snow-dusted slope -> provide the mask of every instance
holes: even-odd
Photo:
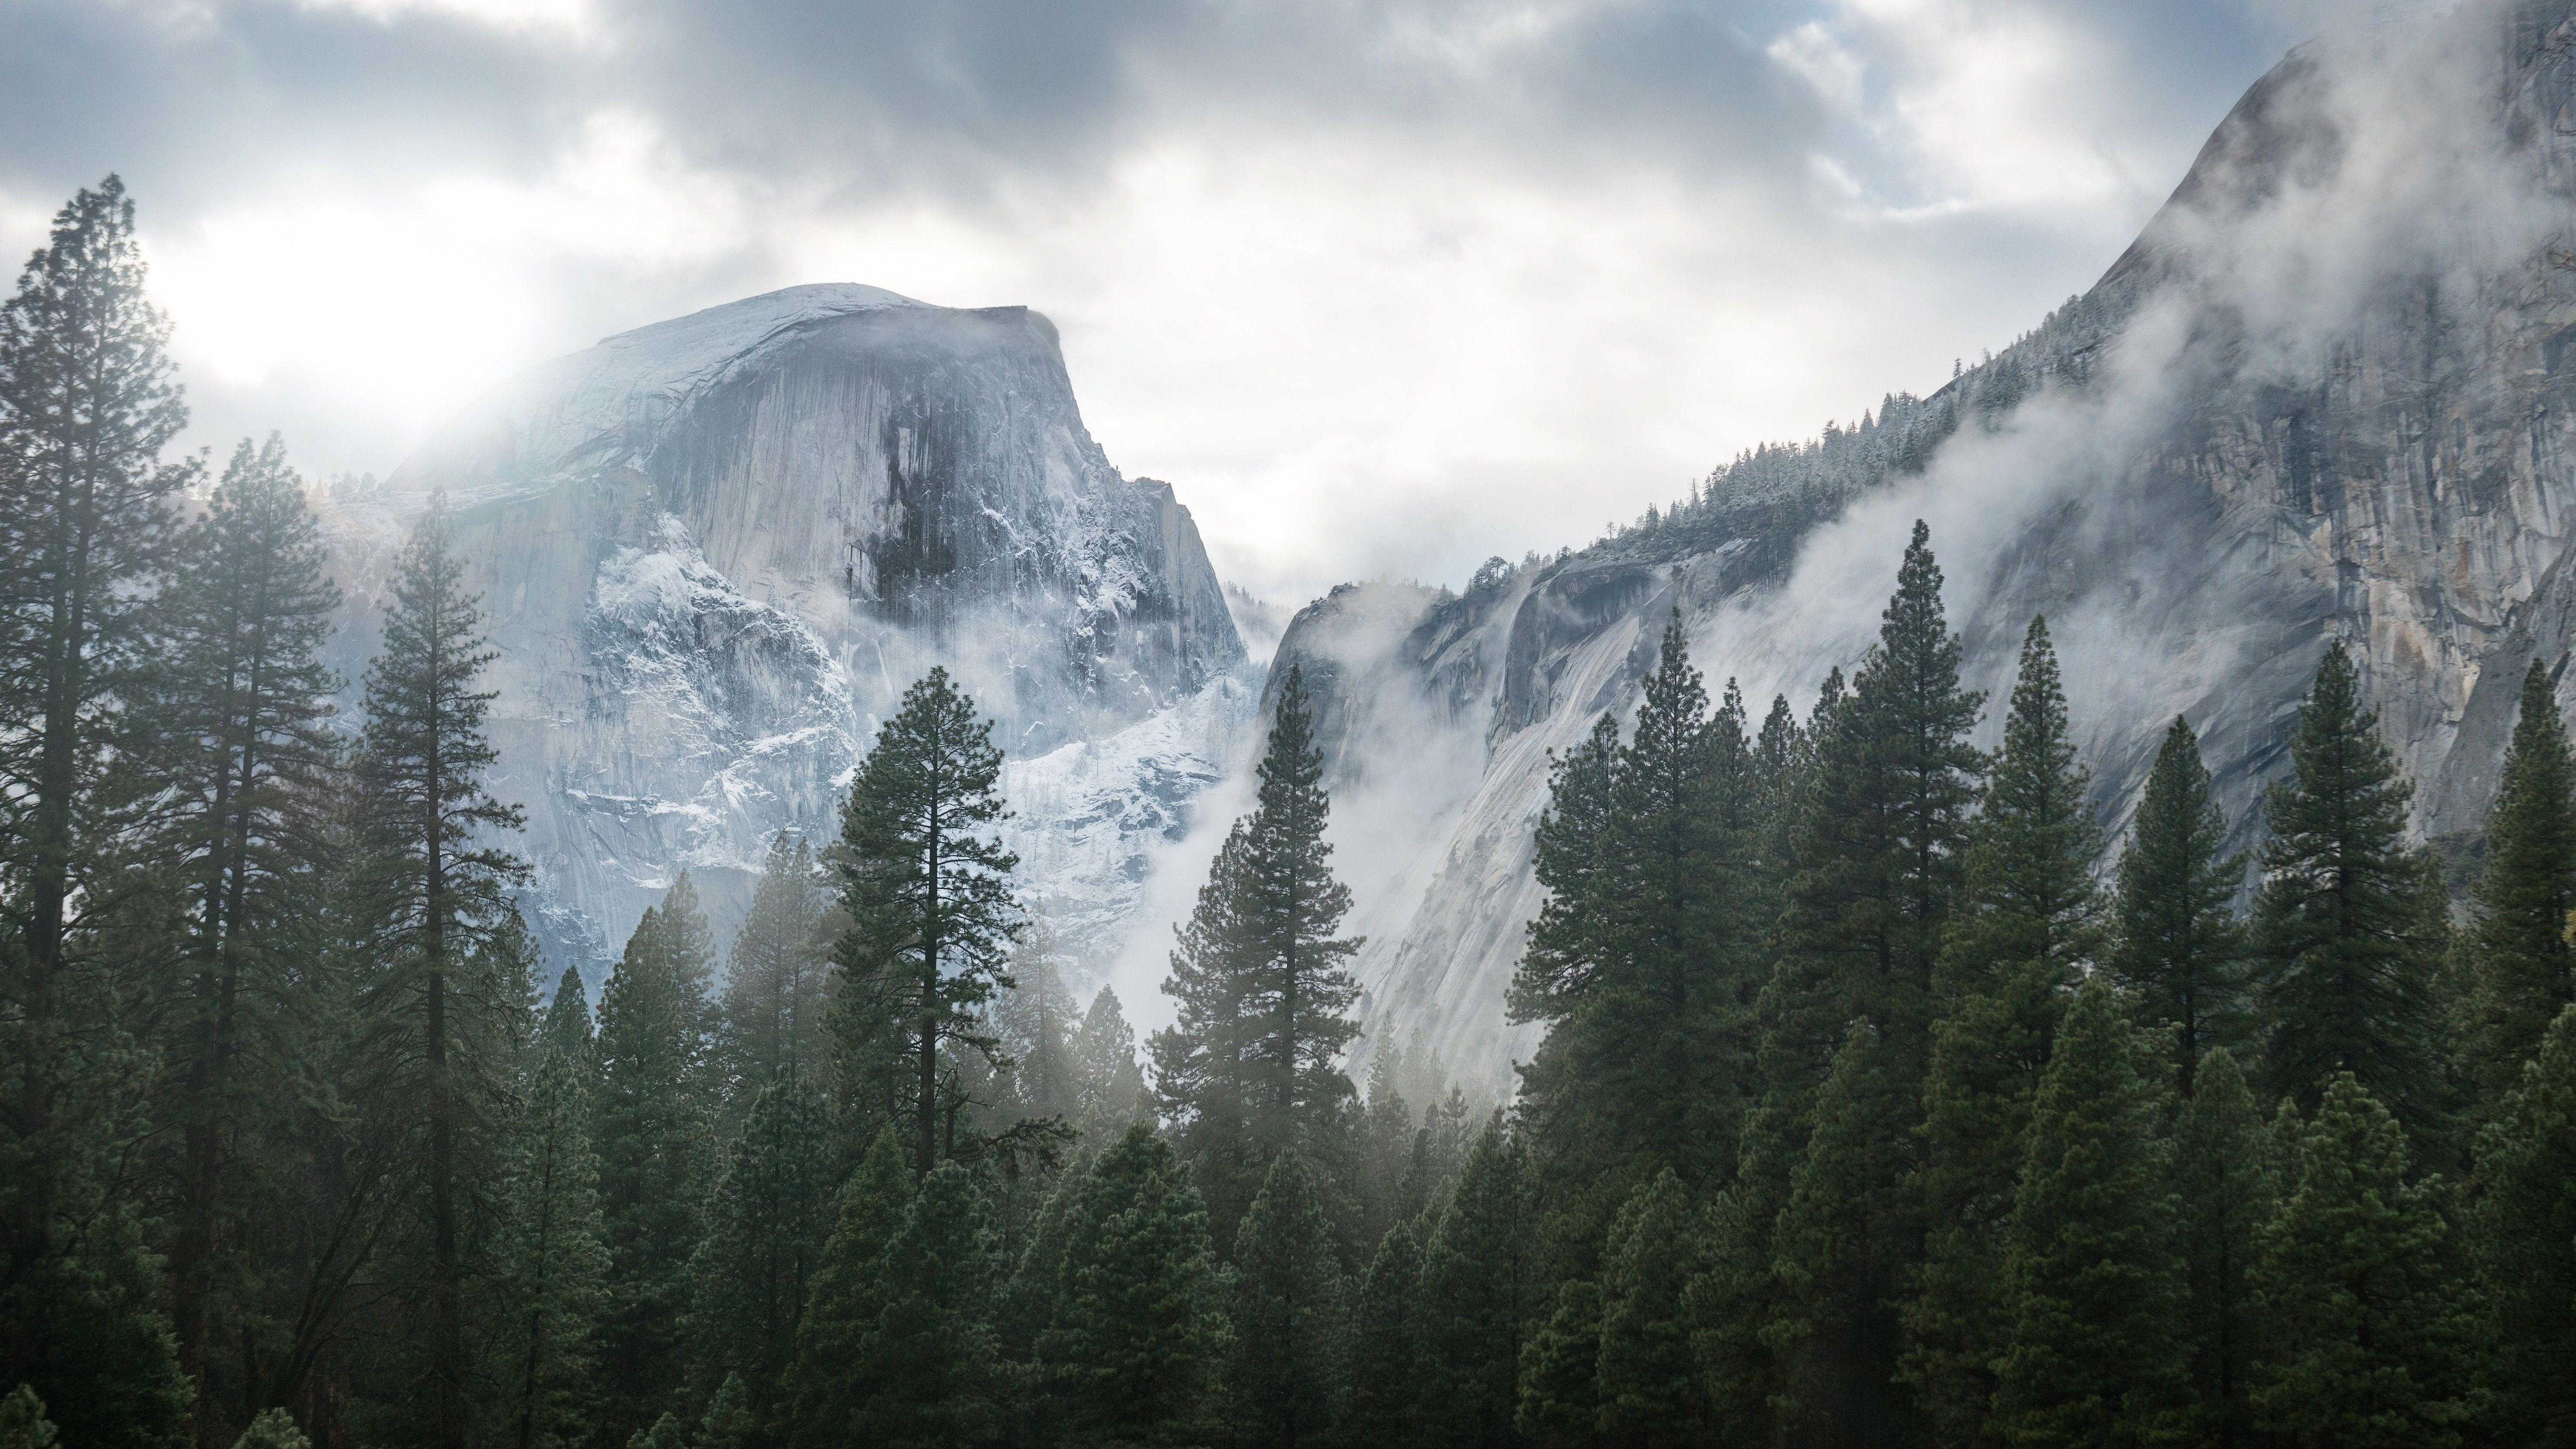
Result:
[[[862,286],[795,287],[616,336],[497,387],[408,460],[376,497],[344,502],[334,520],[352,598],[348,664],[363,660],[391,543],[435,490],[448,496],[495,641],[496,793],[527,806],[539,921],[557,955],[600,957],[683,866],[694,871],[721,914],[734,906],[767,837],[782,827],[828,832],[837,789],[902,690],[934,664],[944,665],[994,718],[1023,800],[1016,838],[1066,945],[1087,954],[1113,950],[1142,857],[1240,748],[1243,648],[1189,516],[1164,483],[1120,476],[1083,427],[1051,323],[1024,308],[945,309]]]

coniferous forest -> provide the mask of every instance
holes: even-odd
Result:
[[[1874,644],[1801,717],[1703,679],[1674,620],[1634,705],[1559,760],[1535,847],[1547,893],[1507,1008],[1545,1033],[1508,1104],[1472,1104],[1428,1052],[1375,1043],[1365,1090],[1346,1071],[1361,1030],[1314,709],[1296,668],[1278,682],[1252,809],[1229,832],[1169,959],[1174,1024],[1139,1043],[1115,995],[1072,996],[1016,892],[990,722],[936,669],[881,728],[828,827],[779,837],[740,933],[718,942],[682,872],[596,992],[544,975],[516,905],[518,810],[489,787],[485,631],[441,506],[419,519],[381,603],[382,647],[357,681],[322,665],[339,598],[284,446],[244,442],[219,469],[169,452],[186,414],[116,181],[67,204],[0,316],[0,1449],[351,1445],[587,1449],[891,1446],[2576,1445],[2576,764],[2546,666],[2534,664],[2475,867],[2456,871],[2407,838],[2411,788],[2380,739],[2352,656],[2330,644],[2288,737],[2252,860],[2234,856],[2190,725],[2176,719],[2123,836],[2104,836],[2045,621],[2032,619],[2007,699],[1965,692],[1931,539],[1918,524]]]

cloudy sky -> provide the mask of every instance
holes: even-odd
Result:
[[[855,280],[950,305],[1030,304],[1057,321],[1089,426],[1123,470],[1173,481],[1227,576],[1289,601],[1351,576],[1460,581],[1483,556],[1584,541],[1755,442],[1804,437],[1898,389],[1925,391],[2090,283],[2167,193],[2237,93],[2338,6],[2301,0],[963,0],[0,0],[0,246],[22,256],[71,189],[117,170],[131,186],[205,444],[278,427],[309,472],[388,471],[450,410],[514,369],[626,328],[790,283]]]

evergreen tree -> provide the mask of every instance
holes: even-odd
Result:
[[[2176,1244],[2176,1204],[2167,1145],[2157,1134],[2158,1095],[2139,1069],[2141,1054],[2112,990],[2097,980],[2078,994],[2058,1036],[2029,1124],[2029,1140],[2011,1215],[2002,1286],[2009,1326],[1997,1360],[1994,1418],[2006,1443],[2024,1446],[2116,1446],[2181,1443],[2189,1426],[2186,1366],[2174,1325],[2184,1297]]]
[[[647,909],[601,993],[597,1042],[600,1075],[594,1133],[601,1165],[600,1190],[611,1263],[601,1376],[612,1439],[644,1427],[685,1385],[682,1339],[690,1257],[704,1230],[701,1211],[716,1161],[712,1136],[715,1080],[711,1062],[712,1005],[707,994],[715,951],[690,878],[683,871],[659,905]]]
[[[1334,1421],[1344,1364],[1346,1322],[1340,1269],[1317,1175],[1292,1146],[1278,1155],[1242,1221],[1235,1250],[1234,1350],[1230,1378],[1238,1442],[1278,1449],[1325,1442]]]
[[[902,1225],[913,1197],[913,1180],[893,1125],[884,1126],[842,1193],[836,1222],[806,1293],[806,1309],[796,1329],[796,1357],[785,1382],[793,1423],[792,1442],[804,1449],[837,1449],[858,1434],[868,1387],[850,1371],[882,1305],[879,1259]]]
[[[109,942],[128,884],[115,878],[115,841],[132,816],[118,764],[137,727],[131,707],[155,650],[152,591],[164,567],[175,493],[197,474],[194,463],[161,460],[187,418],[164,348],[169,324],[147,301],[132,204],[114,176],[66,203],[0,313],[0,1384],[26,1384],[58,1413],[66,1440],[85,1447],[155,1444],[171,1433],[187,1403],[135,1204],[112,1180],[145,1131],[139,1096],[151,1068],[123,1028],[126,957]]]
[[[1073,1033],[1068,1046],[1076,1084],[1075,1128],[1088,1140],[1106,1140],[1122,1134],[1134,1122],[1153,1118],[1153,1105],[1137,1055],[1136,1037],[1113,990],[1103,985]]]
[[[2569,1373],[2568,1350],[2576,1341],[2576,1007],[2569,1007],[2550,1026],[2519,1087],[2504,1103],[2480,1143],[2475,1222],[2476,1256],[2493,1329],[2484,1378],[2498,1406],[2499,1441],[2534,1446],[2576,1445],[2576,1376]]]
[[[2256,899],[2255,924],[2270,1087],[2311,1109],[2335,1072],[2351,1071],[2363,1090],[2421,1138],[2432,1133],[2439,1110],[2431,986],[2439,943],[2426,941],[2426,877],[2420,860],[2403,846],[2411,787],[2377,733],[2376,715],[2363,706],[2357,669],[2339,641],[2328,648],[2291,739],[2294,780],[2274,787],[2265,802],[2272,838],[2263,849],[2264,881]]]
[[[1489,1123],[1470,1150],[1425,1256],[1423,1323],[1433,1362],[1431,1443],[1474,1449],[1498,1449],[1512,1443],[1520,1392],[1517,1378],[1527,1323],[1538,1305],[1535,1229],[1525,1152],[1497,1123]]]
[[[1227,1327],[1219,1294],[1221,1282],[1207,1235],[1205,1210],[1167,1143],[1139,1123],[1112,1145],[1082,1182],[1082,1202],[1060,1259],[1053,1322],[1038,1346],[1046,1380],[1061,1410],[1058,1426],[1077,1445],[1181,1446],[1213,1442],[1219,1425],[1211,1404],[1225,1355]]]
[[[983,1189],[966,1166],[945,1161],[924,1179],[874,1266],[881,1306],[860,1339],[855,1359],[846,1369],[860,1398],[858,1442],[887,1445],[891,1449],[945,1449],[995,1438],[1002,1421],[1002,1381],[989,1309],[998,1278]]]
[[[1006,815],[998,782],[1003,754],[990,743],[991,725],[939,667],[909,689],[857,771],[842,811],[843,906],[852,924],[837,953],[843,979],[840,1033],[850,1093],[909,1128],[917,1178],[960,1151],[957,1120],[964,1107],[952,1059],[943,1073],[942,1046],[950,1042],[990,1062],[999,1050],[979,1011],[1010,980],[1005,966],[1014,930],[1010,877],[1018,858],[984,833]]]
[[[297,1426],[291,1414],[283,1408],[270,1408],[256,1415],[234,1442],[234,1449],[309,1449],[310,1441]]]
[[[1358,1290],[1350,1333],[1351,1397],[1343,1431],[1346,1441],[1356,1444],[1419,1444],[1425,1433],[1429,1355],[1423,1332],[1422,1248],[1410,1225],[1399,1220],[1387,1230]]]
[[[701,1424],[694,1449],[751,1449],[760,1442],[757,1431],[757,1418],[750,1405],[748,1390],[740,1374],[728,1374],[720,1385]]]
[[[2572,910],[2576,912],[2576,767],[2548,671],[2536,657],[2522,682],[2519,719],[2503,763],[2496,802],[2487,820],[2485,868],[2477,888],[2465,1054],[2471,1080],[2489,1104],[2496,1104],[2517,1087],[2548,1026],[2576,996],[2576,952],[2566,937]]]
[[[1523,1341],[1518,1367],[1518,1396],[1514,1425],[1522,1441],[1541,1449],[1583,1449],[1600,1442],[1601,1394],[1602,1292],[1598,1281],[1581,1276],[1559,1283],[1550,1312]]]
[[[2195,1094],[2183,1105],[2174,1132],[2182,1252],[2188,1290],[2179,1332],[2188,1350],[2197,1416],[2204,1438],[2223,1446],[2255,1442],[2249,1395],[2258,1329],[2250,1278],[2263,1231],[2275,1207],[2266,1127],[2249,1086],[2227,1047],[2213,1047],[2200,1063]]]
[[[1917,1410],[1898,1389],[1902,1287],[1921,1257],[1924,1225],[1909,1179],[1919,1164],[1936,960],[1961,890],[1969,807],[1984,759],[1967,741],[1982,699],[1957,687],[1962,644],[1947,628],[1927,528],[1917,523],[1876,643],[1843,699],[1818,706],[1816,775],[1797,839],[1783,931],[1787,957],[1763,1007],[1769,1096],[1785,1108],[1810,1100],[1808,1142],[1795,1163],[1775,1233],[1775,1304],[1763,1341],[1797,1394],[1790,1416],[1832,1440],[1879,1443],[1911,1434]]]
[[[579,1442],[586,1433],[596,1359],[595,1333],[608,1267],[597,1189],[598,1166],[590,1132],[590,1029],[577,974],[567,968],[546,1023],[513,1127],[507,1161],[506,1217],[498,1263],[504,1299],[488,1377],[498,1386],[504,1432],[515,1449],[559,1449]]]
[[[56,1428],[46,1416],[41,1400],[30,1385],[20,1384],[4,1397],[0,1397],[0,1449],[51,1449],[57,1440]]]
[[[202,1444],[224,1438],[207,1381],[207,1343],[216,1336],[215,1261],[238,1209],[225,1172],[250,1115],[291,1092],[317,1016],[307,981],[314,967],[320,806],[334,755],[326,722],[333,681],[317,660],[338,595],[322,576],[323,547],[281,443],[274,435],[263,448],[241,443],[201,518],[179,540],[177,572],[163,603],[169,655],[144,694],[157,738],[149,753],[171,791],[152,848],[189,878],[190,929],[160,1049],[167,1072],[162,1119],[181,1124],[182,1143],[173,1168],[172,1299],[181,1367],[199,1384],[198,1436]]]
[[[1731,686],[1713,718],[1677,616],[1666,627],[1656,670],[1645,680],[1632,739],[1614,752],[1609,729],[1560,764],[1555,783],[1565,794],[1542,825],[1539,876],[1551,893],[1512,991],[1514,1019],[1548,1021],[1549,1036],[1523,1074],[1520,1112],[1558,1229],[1579,1262],[1596,1254],[1609,1218],[1626,1198],[1666,1167],[1703,1186],[1720,1184],[1735,1162],[1758,930],[1738,908],[1750,870],[1752,769],[1741,695]]]
[[[2055,655],[2043,618],[2034,618],[2026,635],[2004,732],[1969,839],[1962,899],[1936,970],[1933,1051],[1924,1108],[1927,1160],[1918,1179],[1930,1230],[1918,1291],[1908,1305],[1905,1367],[1941,1442],[1968,1443],[1984,1420],[2008,1326],[2001,1268],[2026,1132],[2067,995],[2099,952],[2099,898],[2089,873],[2101,842],[2087,797],[2088,775],[2077,762]]]
[[[364,896],[372,912],[362,949],[372,968],[366,998],[373,1056],[415,1065],[380,1084],[387,1117],[417,1123],[427,1196],[425,1309],[427,1421],[416,1426],[432,1444],[458,1446],[468,1434],[464,1284],[468,1272],[466,1230],[480,1186],[498,1177],[490,1158],[515,1012],[524,1003],[526,963],[511,949],[493,949],[518,923],[506,894],[524,870],[492,837],[521,827],[522,816],[487,793],[482,778],[496,757],[482,729],[494,693],[474,688],[483,669],[497,657],[485,644],[478,598],[468,593],[443,497],[434,497],[397,562],[381,650],[365,677],[361,778],[367,823]]]
[[[761,1426],[778,1419],[781,1385],[795,1351],[795,1332],[832,1220],[833,1174],[829,1126],[821,1104],[811,1092],[781,1074],[751,1104],[743,1134],[732,1146],[706,1203],[704,1235],[689,1262],[691,1359],[700,1382],[737,1383],[745,1411]]]
[[[1358,994],[1346,964],[1362,942],[1333,936],[1350,905],[1350,891],[1332,874],[1324,831],[1329,809],[1309,698],[1299,666],[1292,665],[1274,709],[1253,812],[1237,821],[1213,863],[1191,919],[1181,927],[1164,990],[1178,1002],[1177,1023],[1152,1038],[1156,1092],[1207,1203],[1220,1241],[1233,1230],[1277,1154],[1293,1146],[1322,1161],[1330,1160],[1342,1111],[1356,1093],[1336,1061],[1358,1028],[1344,1015]]]
[[[1639,1446],[1713,1446],[1721,1443],[1704,1383],[1695,1360],[1685,1293],[1697,1270],[1697,1252],[1687,1191],[1669,1168],[1630,1199],[1613,1228],[1602,1276],[1598,1367],[1599,1423],[1609,1443]]]
[[[2278,1209],[2267,1227],[2254,1279],[2267,1347],[2251,1397],[2262,1425],[2295,1444],[2442,1446],[2458,1442],[2465,1325],[2442,1257],[2446,1227],[2438,1208],[2439,1180],[2406,1181],[2406,1139],[2398,1124],[2349,1071],[2326,1080],[2315,1113],[2301,1122],[2286,1105],[2279,1127],[2289,1174]]]
[[[2143,1021],[2174,1030],[2177,1086],[2182,1098],[2194,1096],[2199,1062],[2210,1051],[2244,1040],[2244,931],[2232,904],[2243,878],[2242,858],[2223,855],[2227,822],[2210,796],[2209,777],[2189,725],[2178,715],[2165,736],[2139,802],[2132,834],[2119,862],[2111,972],[2137,1002]]]
[[[727,1093],[719,1134],[729,1140],[738,1130],[752,1103],[772,1081],[812,1084],[822,1063],[819,1052],[826,1011],[832,903],[809,842],[782,830],[772,841],[741,930],[732,942],[717,1019],[717,1057]]]

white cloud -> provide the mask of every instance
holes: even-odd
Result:
[[[462,20],[507,33],[535,33],[552,39],[589,36],[598,33],[602,18],[591,0],[296,0],[303,10],[350,12],[384,24],[422,15]]]

